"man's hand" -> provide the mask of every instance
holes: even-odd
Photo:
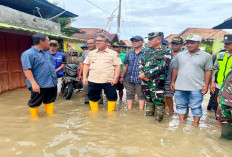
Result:
[[[171,90],[174,91],[175,91],[175,83],[173,81],[170,85]]]
[[[210,90],[214,95],[214,93],[216,89],[216,87],[215,82],[211,82],[210,89]]]
[[[124,81],[124,78],[121,77],[119,81],[122,85]]]
[[[220,100],[220,96],[218,96],[217,98],[217,102],[219,105]]]
[[[151,81],[146,77],[142,80],[149,81]]]
[[[138,74],[138,78],[142,79],[143,80],[146,76],[144,74],[140,74],[139,76]]]
[[[78,79],[81,83],[82,81],[82,75],[80,73],[78,76]]]
[[[88,86],[88,79],[83,77],[83,84],[86,86]]]
[[[33,83],[32,86],[32,88],[33,92],[41,94],[40,93],[40,88],[38,84],[37,83]]]
[[[112,86],[118,83],[118,79],[116,79],[114,78],[111,82],[111,86]]]
[[[208,89],[207,85],[206,87],[205,85],[202,89],[201,93],[203,94],[201,95],[205,95],[207,93]]]

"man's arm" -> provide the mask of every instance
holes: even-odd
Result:
[[[171,54],[167,55],[166,55],[163,57],[161,62],[164,62],[164,64],[157,65],[155,68],[153,68],[148,72],[144,74],[148,79],[151,79],[163,73],[168,68],[171,61]]]
[[[83,81],[82,80],[83,66],[84,66],[83,62],[80,62],[79,65],[80,70],[79,73],[78,77],[79,81]]]
[[[205,95],[206,94],[208,90],[209,84],[211,80],[212,71],[210,70],[206,70],[205,73],[205,85],[202,89],[202,94]]]
[[[61,64],[61,66],[56,69],[56,73],[57,72],[64,68],[65,64]]]
[[[111,82],[111,84],[112,86],[116,84],[118,81],[119,80],[115,78],[118,77],[119,77],[120,72],[121,68],[121,65],[114,65],[115,69],[114,78]]]
[[[177,68],[173,68],[171,76],[173,76],[171,78],[171,82],[170,86],[171,90],[173,90],[174,92],[175,88],[175,82],[177,77],[178,71],[178,69]]]
[[[124,84],[123,83],[124,79],[128,66],[128,64],[124,64],[121,75],[120,76],[120,83]]]
[[[215,78],[216,80],[215,75],[215,74],[218,70],[219,68],[219,64],[217,60],[216,60],[214,64],[213,70],[212,73],[212,77],[210,86],[210,90],[214,95],[215,89],[216,91],[216,87],[215,80],[216,82]]]
[[[26,69],[28,70],[24,70],[25,75],[26,77],[32,85],[32,90],[35,92],[40,94],[40,88],[36,81],[35,80],[33,75],[30,69]]]
[[[89,71],[89,66],[91,65],[87,64],[84,64],[83,69],[83,84],[87,86],[88,84],[88,82],[87,75]],[[119,70],[119,72],[120,72],[120,71]]]

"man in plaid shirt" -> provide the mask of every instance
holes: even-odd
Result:
[[[129,110],[132,109],[133,98],[134,100],[135,96],[136,93],[139,101],[139,106],[140,110],[143,110],[144,109],[145,99],[141,89],[141,79],[138,78],[139,62],[143,54],[145,49],[143,48],[144,40],[141,36],[135,36],[130,39],[130,40],[134,49],[132,51],[128,52],[125,58],[124,63],[123,69],[120,78],[120,82],[123,83],[126,90],[126,95],[127,105]]]

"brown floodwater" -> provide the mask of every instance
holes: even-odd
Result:
[[[135,104],[133,110],[129,111],[126,109],[125,96],[123,101],[117,103],[116,111],[110,115],[107,111],[106,100],[104,105],[99,105],[101,109],[97,112],[91,112],[88,105],[83,104],[82,93],[75,92],[71,100],[65,100],[59,97],[55,103],[54,116],[46,116],[44,113],[44,107],[42,104],[39,113],[40,118],[34,122],[30,117],[29,109],[27,104],[30,94],[27,89],[20,89],[8,92],[0,95],[0,125],[1,129],[0,134],[0,157],[10,157],[14,156],[21,157],[129,157],[127,156],[136,157],[232,157],[232,141],[219,140],[220,132],[217,126],[213,112],[206,111],[207,104],[209,95],[206,95],[203,103],[204,115],[198,128],[192,127],[192,116],[190,112],[187,122],[179,125],[178,116],[175,114],[171,116],[166,113],[162,123],[157,123],[154,117],[146,117],[144,111],[139,111],[138,105]]]

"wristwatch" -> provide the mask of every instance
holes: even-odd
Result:
[[[114,79],[119,79],[119,77],[115,77]]]

